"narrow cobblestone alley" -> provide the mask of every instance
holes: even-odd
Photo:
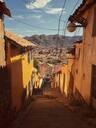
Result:
[[[34,96],[34,100],[33,101],[29,107],[27,111],[20,115],[16,121],[9,127],[12,128],[76,128],[74,127],[81,128],[91,128],[96,127],[96,125],[93,124],[89,122],[89,118],[88,120],[83,117],[80,111],[77,112],[76,110],[69,107],[68,106],[66,102],[63,97],[58,90],[58,89],[48,89],[46,90],[43,96]]]

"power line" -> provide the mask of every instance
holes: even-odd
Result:
[[[33,28],[38,28],[39,29],[52,31],[57,31],[57,29],[53,28],[48,28],[42,27],[35,25],[30,24],[22,21],[20,20],[18,20],[14,17],[11,18],[15,20],[13,21],[15,21],[22,24],[26,25]],[[62,31],[64,30],[59,30]]]
[[[58,26],[58,36],[59,34],[60,28],[61,18],[66,4],[66,0],[65,0],[63,5],[62,8],[61,13],[59,17]]]
[[[27,23],[24,22],[16,19],[16,18],[13,17],[15,21],[16,21],[20,23],[24,24],[28,26],[40,29],[53,31],[57,31],[57,29],[53,28],[46,28],[34,25]],[[22,1],[26,4],[31,2],[30,1],[26,0]],[[34,4],[33,7],[37,8]],[[46,11],[42,9],[41,11],[45,11],[44,12]],[[66,23],[66,21],[62,21],[64,20],[61,21]],[[64,30],[59,30],[62,31]]]
[[[66,33],[67,23],[68,25],[68,20],[69,16],[73,13],[78,4],[80,0],[77,0],[77,1],[73,8],[69,14],[68,18],[67,16],[67,21],[64,31],[64,37]]]
[[[78,4],[80,0],[77,0],[77,1],[74,7],[70,13],[71,15],[73,13]]]
[[[33,13],[31,11],[21,10],[19,10],[18,8],[19,13],[21,11],[21,12],[26,13]],[[67,20],[65,20],[61,19],[61,22],[66,23]],[[54,18],[52,17],[50,18],[56,20],[57,19],[57,22],[58,20],[58,16],[57,18],[55,17]],[[14,11],[16,14],[16,9]]]
[[[63,33],[65,37],[67,26],[68,22],[67,20],[66,24],[63,25],[63,29],[65,25],[65,28],[63,32]]]
[[[48,28],[42,27],[35,25],[30,24],[22,21],[21,20],[17,20],[14,16],[13,18],[16,22],[21,23],[30,27],[41,29],[43,30],[56,31],[58,30],[58,35],[60,31],[63,31],[63,29],[60,29],[60,22],[63,21],[61,22],[66,23],[66,21],[64,21],[61,19],[64,9],[66,2],[66,0],[65,0],[63,5],[61,13],[59,19],[58,29],[52,28]],[[27,1],[28,3],[28,0],[24,0],[26,1],[22,1],[26,3]],[[34,6],[35,8],[37,7],[35,6]],[[78,1],[79,1],[80,0],[78,0]],[[76,4],[77,4],[77,3],[76,2]],[[76,5],[75,4],[75,6],[76,6]],[[42,8],[42,10],[43,10],[43,9]]]
[[[63,4],[61,12],[59,17],[58,24],[58,38],[59,40],[59,34],[61,27],[60,29],[62,15],[63,14],[66,3],[67,0],[64,0],[64,4]],[[59,42],[57,39],[57,43],[56,41],[57,45],[57,49],[59,46],[58,42]],[[65,23],[66,23],[66,22],[65,21]]]
[[[36,9],[40,9],[39,10],[45,13],[45,10],[41,8],[37,8],[35,5],[31,5]],[[26,4],[31,2],[27,0],[26,0],[23,2]],[[60,22],[67,22],[63,20],[63,19],[59,19],[62,21]],[[55,18],[50,17],[53,19]],[[66,1],[67,0],[65,0],[65,1]],[[63,13],[63,12],[62,11],[62,13]],[[62,17],[62,14],[61,15]]]

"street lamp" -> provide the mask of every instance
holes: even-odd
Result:
[[[81,25],[76,25],[76,23],[72,22],[70,22],[67,27],[67,30],[70,32],[74,32],[75,31],[77,27],[84,27]]]

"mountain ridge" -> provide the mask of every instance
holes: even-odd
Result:
[[[32,42],[37,45],[39,45],[45,47],[57,47],[55,46],[62,47],[68,47],[72,46],[74,42],[81,40],[83,38],[80,36],[76,36],[72,37],[66,36],[59,35],[61,36],[55,35],[47,35],[41,34],[43,35],[36,35],[23,37],[26,39]]]

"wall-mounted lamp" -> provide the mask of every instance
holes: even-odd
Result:
[[[70,32],[74,32],[75,31],[77,27],[84,27],[81,25],[76,25],[75,23],[71,22],[70,22],[67,27],[67,30]]]

